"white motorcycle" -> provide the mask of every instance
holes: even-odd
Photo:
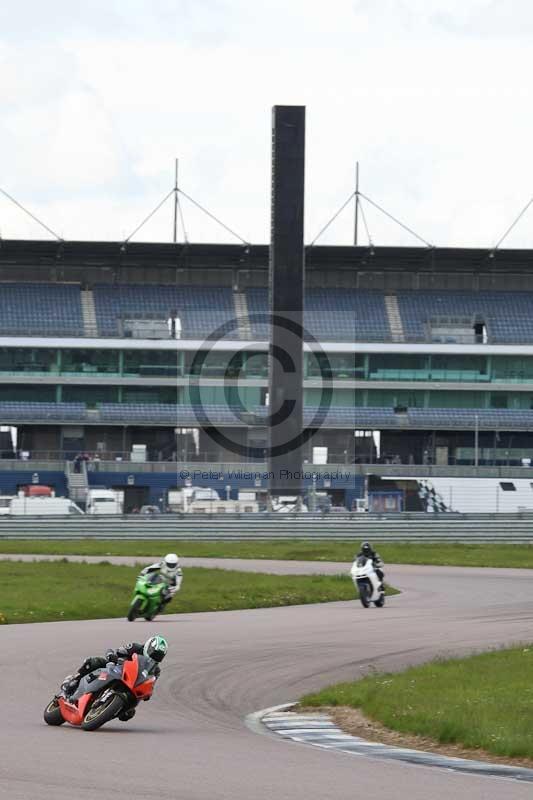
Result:
[[[364,556],[359,556],[355,561],[351,569],[351,576],[354,583],[358,590],[361,603],[367,609],[372,602],[377,607],[383,607],[385,602],[385,595],[383,585],[376,572],[372,559]]]

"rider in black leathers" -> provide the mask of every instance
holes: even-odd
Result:
[[[107,650],[104,657],[98,656],[86,658],[76,673],[65,678],[61,687],[67,698],[73,695],[77,689],[82,678],[97,669],[104,668],[107,663],[118,663],[132,658],[133,654],[144,655],[152,659],[153,663],[151,674],[158,678],[161,671],[159,664],[165,656],[167,649],[167,642],[159,636],[153,636],[143,644],[135,642],[130,643],[115,650]],[[126,713],[129,720],[134,714],[136,710],[132,709]]]
[[[375,551],[374,551],[369,542],[363,542],[360,550],[356,557],[357,558],[363,556],[372,560],[376,574],[384,587],[384,563],[379,554]]]

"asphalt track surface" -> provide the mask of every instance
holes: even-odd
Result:
[[[111,620],[0,627],[0,664],[2,679],[0,742],[0,795],[16,800],[51,796],[57,800],[115,800],[126,797],[152,800],[324,800],[363,797],[367,800],[502,800],[531,800],[531,786],[505,779],[481,777],[327,751],[256,734],[246,728],[243,719],[249,712],[290,701],[331,682],[358,677],[373,668],[394,669],[423,661],[437,654],[454,655],[532,639],[533,574],[529,571],[399,566],[388,568],[388,579],[403,592],[387,600],[386,608],[364,610],[356,601],[272,609],[166,616],[152,623]],[[42,722],[42,711],[65,673],[75,669],[85,656],[160,631],[171,645],[155,695],[130,723],[113,722],[94,734],[64,726],[52,729]],[[294,569],[293,563],[282,562],[279,571]],[[313,563],[321,572],[339,568]],[[264,562],[253,566],[264,572]]]

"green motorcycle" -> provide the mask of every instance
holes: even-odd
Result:
[[[152,621],[163,606],[164,593],[167,587],[165,580],[158,573],[146,575],[139,575],[136,582],[133,599],[130,606],[127,617],[128,621],[133,621],[138,617],[143,617],[148,621]]]

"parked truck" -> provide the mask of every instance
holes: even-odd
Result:
[[[170,489],[167,496],[167,505],[170,511],[176,513],[208,514],[213,513],[250,513],[257,512],[259,508],[254,496],[247,498],[239,496],[239,500],[222,500],[216,490],[206,487],[196,487],[192,486],[178,489]]]
[[[86,513],[91,515],[98,514],[123,514],[123,493],[111,489],[101,488],[93,488],[88,490],[86,502]]]

